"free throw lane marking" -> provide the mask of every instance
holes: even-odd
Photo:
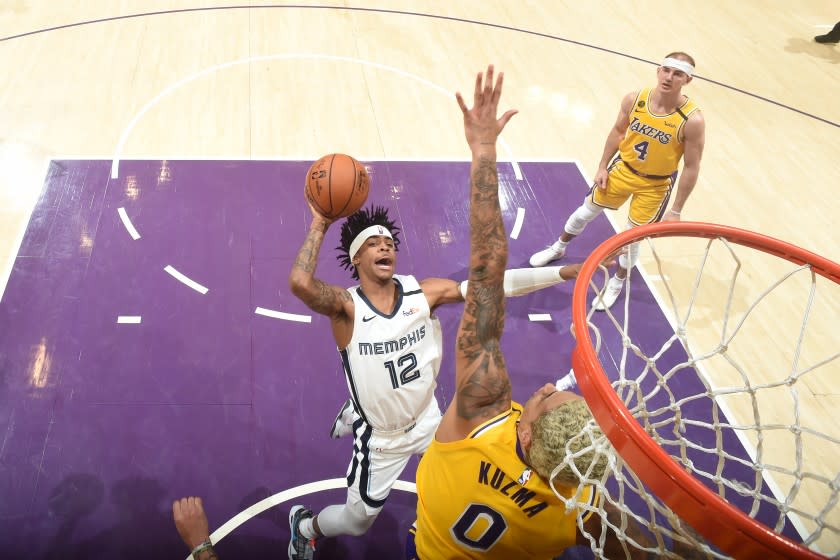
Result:
[[[524,208],[518,207],[517,212],[516,219],[510,234],[510,239],[517,239],[520,233],[522,225],[524,221],[525,212]]]
[[[124,207],[119,207],[118,212],[124,226],[132,238],[135,240],[139,239],[141,237],[139,233],[134,226],[127,214]]]
[[[189,278],[180,272],[170,265],[167,265],[164,270],[178,280],[198,292],[202,294],[206,294],[208,292],[208,288]]]
[[[300,322],[311,323],[311,316],[287,313],[259,307],[254,310],[256,314],[279,319]]]

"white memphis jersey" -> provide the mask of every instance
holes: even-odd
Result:
[[[442,356],[442,334],[438,319],[432,315],[426,298],[417,280],[412,276],[394,275],[398,291],[396,307],[391,315],[383,315],[373,307],[358,286],[348,289],[354,300],[355,318],[352,338],[348,346],[340,352],[349,389],[361,418],[376,431],[385,433],[409,430],[425,410],[433,397]]]

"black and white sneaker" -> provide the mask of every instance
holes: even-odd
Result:
[[[303,536],[299,528],[302,519],[313,518],[313,512],[301,505],[296,505],[291,508],[289,516],[289,522],[291,535],[288,550],[288,556],[289,560],[312,560],[314,556],[315,546],[315,539],[309,539]]]
[[[330,432],[330,437],[333,439],[337,439],[350,434],[354,431],[352,427],[354,421],[355,409],[351,399],[347,399],[338,413],[335,419]]]

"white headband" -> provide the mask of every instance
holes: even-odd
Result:
[[[692,76],[694,71],[694,66],[686,61],[668,57],[666,57],[660,66],[673,68],[683,72],[689,76]]]
[[[349,258],[352,260],[365,241],[371,237],[376,236],[384,236],[393,239],[391,232],[385,227],[378,225],[374,225],[365,229],[356,236],[352,242],[349,249]]]

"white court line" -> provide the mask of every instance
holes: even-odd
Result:
[[[256,314],[279,319],[300,322],[311,323],[312,318],[308,315],[291,314],[260,307],[258,306],[255,310]]]
[[[517,210],[517,214],[514,225],[511,231],[510,236],[511,239],[518,239],[521,229],[524,220],[525,212],[524,208],[519,207]]]
[[[141,237],[139,233],[134,226],[127,214],[124,207],[118,208],[118,213],[121,219],[124,226],[132,238],[135,240],[139,239]]]
[[[530,321],[536,322],[545,321],[550,321],[552,320],[551,315],[546,313],[547,314],[529,314],[528,316]]]
[[[189,278],[180,272],[170,265],[167,265],[164,270],[178,280],[193,289],[205,295],[208,291],[208,288]]]
[[[117,321],[118,324],[141,324],[141,316],[118,316]]]
[[[227,521],[210,535],[211,542],[215,545],[234,530],[247,521],[273,507],[288,501],[302,496],[333,489],[343,489],[347,487],[346,478],[337,478],[318,481],[302,485],[280,492],[250,506]],[[409,482],[398,480],[393,485],[394,489],[416,494],[416,484]],[[187,556],[186,560],[191,560],[191,556]]]
[[[275,60],[325,60],[345,62],[349,62],[390,72],[415,80],[449,97],[454,97],[453,92],[419,76],[394,67],[351,57],[306,53],[288,53],[250,57],[212,66],[175,82],[167,87],[145,104],[131,120],[122,133],[112,157],[111,178],[116,179],[119,175],[119,165],[123,149],[132,130],[143,116],[149,110],[162,99],[181,87],[195,80],[218,71],[244,64]],[[503,139],[499,138],[499,143],[507,154],[513,167],[515,176],[518,180],[522,180],[521,170],[509,146]]]

